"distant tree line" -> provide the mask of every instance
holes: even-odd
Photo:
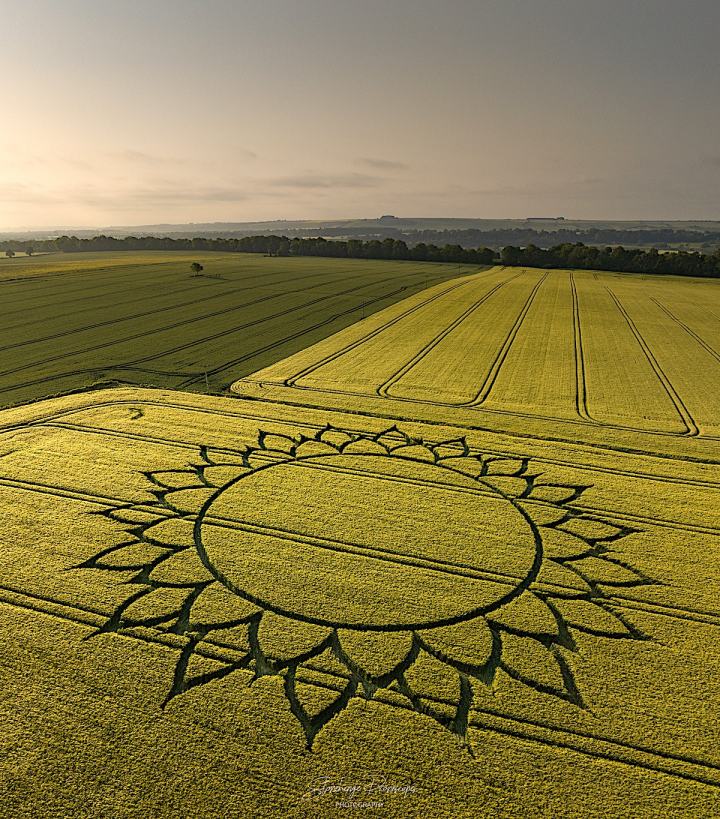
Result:
[[[0,242],[0,251],[73,252],[173,250],[178,251],[259,253],[275,256],[317,256],[339,258],[384,259],[518,266],[599,270],[687,276],[720,277],[720,249],[711,254],[683,251],[659,253],[657,249],[628,249],[621,246],[599,248],[578,242],[561,244],[547,249],[531,244],[523,247],[509,245],[498,251],[488,248],[464,248],[457,244],[434,245],[422,242],[409,246],[404,240],[389,238],[365,241],[351,238],[347,241],[268,235],[233,238],[108,237],[100,236],[85,238],[66,236],[45,240]]]
[[[573,228],[551,229],[517,228],[487,229],[472,228],[462,229],[413,229],[382,226],[358,227],[341,225],[309,228],[292,228],[292,236],[299,238],[357,239],[367,241],[391,238],[404,241],[409,245],[424,243],[443,247],[449,244],[469,248],[491,247],[499,249],[507,245],[524,246],[532,244],[546,249],[560,244],[580,242],[597,246],[617,245],[641,247],[659,246],[666,248],[675,245],[720,246],[720,231],[710,231],[668,228]],[[221,230],[212,232],[198,231],[172,231],[163,235],[173,238],[217,238],[232,239],[253,237],[257,234],[247,230]]]
[[[554,230],[537,230],[528,228],[488,229],[458,229],[403,231],[402,238],[409,243],[419,242],[452,243],[467,247],[491,246],[499,248],[507,245],[520,246],[534,245],[545,248],[561,245],[581,243],[601,246],[612,245],[656,246],[660,245],[699,244],[720,245],[720,231],[699,231],[670,228],[617,229],[611,228],[565,228]]]
[[[649,274],[710,277],[720,277],[720,249],[712,254],[682,251],[659,252],[656,248],[645,250],[634,248],[628,249],[621,246],[600,248],[579,243],[565,243],[546,250],[533,245],[522,247],[507,246],[500,251],[499,263],[510,266],[603,270]]]
[[[90,238],[67,236],[44,240],[0,242],[0,250],[6,246],[23,251],[30,243],[36,252],[49,251],[74,252],[171,250],[196,252],[213,251],[259,253],[276,256],[318,256],[342,258],[391,259],[404,260],[452,262],[476,264],[492,264],[496,257],[496,252],[488,248],[476,249],[465,249],[459,246],[447,245],[440,247],[423,243],[410,247],[403,241],[390,238],[366,241],[351,239],[347,241],[335,241],[317,237],[309,238],[291,238],[273,235],[244,236],[237,238],[221,238],[199,237],[191,238],[149,237],[129,237],[119,238],[102,235]]]

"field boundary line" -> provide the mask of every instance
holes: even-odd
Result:
[[[488,408],[483,406],[490,394],[495,381],[526,316],[532,304],[537,290],[549,274],[547,274],[539,281],[529,298],[530,302],[525,305],[504,343],[505,349],[501,348],[479,394],[469,402],[460,403],[446,402],[415,397],[397,396],[386,390],[382,393],[376,391],[378,396],[408,403],[419,403],[443,408],[450,407],[481,407],[484,411],[492,413],[519,417],[538,418],[544,420],[563,422],[571,422],[575,419],[529,412],[520,412],[496,408]],[[619,424],[611,424],[600,421],[592,416],[586,408],[585,364],[583,358],[582,367],[582,402],[585,406],[585,413],[576,399],[576,411],[579,417],[575,422],[611,429],[619,429],[634,432],[650,432],[654,434],[672,437],[688,436],[688,430],[684,433],[669,432],[657,429],[649,429]],[[372,393],[363,391],[328,388],[321,389],[296,385],[289,385],[285,381],[285,386],[346,395],[360,395],[370,398],[374,397]],[[577,334],[581,333],[578,314]],[[578,376],[576,371],[576,390],[578,389],[577,382]],[[500,355],[502,360],[498,362]],[[685,422],[681,413],[681,419]],[[573,293],[574,299],[577,294]],[[582,356],[582,346],[580,350]]]

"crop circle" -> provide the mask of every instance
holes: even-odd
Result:
[[[212,574],[233,592],[271,611],[311,623],[371,630],[422,629],[469,618],[492,610],[514,598],[531,582],[537,572],[539,541],[527,516],[509,497],[465,474],[430,463],[391,456],[338,454],[272,464],[241,476],[220,489],[200,513],[196,527],[197,546]],[[431,525],[426,510],[434,509]]]

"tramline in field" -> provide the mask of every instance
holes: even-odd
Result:
[[[719,309],[720,289],[706,285],[706,309],[694,309],[691,324],[677,322],[663,309],[657,295],[681,304],[693,294],[693,282],[668,279],[647,293],[644,279],[620,274],[495,268],[453,285],[440,285],[390,308],[232,386],[238,394],[258,394],[252,383],[261,383],[265,395],[288,398],[302,392],[310,405],[349,407],[352,400],[361,400],[363,408],[391,406],[370,399],[392,399],[399,414],[407,412],[407,403],[419,407],[427,419],[454,420],[464,426],[487,422],[513,429],[519,416],[553,422],[574,439],[601,439],[610,429],[620,431],[622,440],[637,439],[643,431],[674,436],[713,438],[720,431],[713,403],[720,385],[720,355],[710,342],[720,326],[712,308]]]
[[[45,256],[14,261],[12,279],[0,262],[0,292],[4,319],[0,333],[0,406],[16,404],[110,380],[159,386],[222,390],[236,377],[295,351],[433,283],[476,272],[477,268],[445,265],[347,260],[269,258],[246,254],[219,253],[205,254],[205,270],[201,276],[190,273],[190,262],[198,258],[181,253],[110,253],[102,254],[66,254],[60,259]]]
[[[0,532],[5,689],[14,700],[12,729],[21,743],[37,721],[37,702],[43,702],[43,732],[32,737],[49,804],[60,813],[78,804],[78,794],[113,764],[125,766],[130,798],[161,815],[189,804],[212,814],[216,790],[241,781],[237,810],[251,811],[260,797],[271,815],[295,804],[320,816],[333,809],[328,797],[307,806],[302,794],[329,769],[347,782],[390,767],[392,781],[423,783],[411,810],[447,816],[448,792],[462,793],[468,817],[479,803],[492,815],[621,815],[630,802],[640,814],[692,804],[700,816],[717,812],[720,782],[717,735],[720,518],[720,441],[712,401],[719,383],[716,347],[720,290],[696,283],[591,273],[495,267],[440,281],[232,384],[235,398],[129,387],[78,393],[0,412],[0,507],[7,511]],[[228,348],[225,328],[202,335],[227,373],[263,341],[246,328],[245,347]],[[244,296],[286,306],[295,295],[248,290]],[[286,315],[273,345],[297,331]],[[298,320],[297,333],[314,325],[315,307]],[[407,803],[395,799],[386,815],[407,816]],[[21,805],[23,793],[9,789],[8,805]],[[378,294],[393,292],[384,272]],[[44,336],[76,330],[44,327]],[[182,363],[182,342],[169,354]]]

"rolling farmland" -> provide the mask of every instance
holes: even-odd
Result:
[[[176,253],[102,253],[53,255],[0,261],[0,293],[3,321],[0,331],[0,406],[20,403],[110,380],[189,389],[220,390],[238,376],[272,362],[424,287],[463,273],[460,266],[347,260],[340,264],[322,259],[275,259],[243,254],[204,254],[205,269],[201,276],[191,276],[190,265],[199,255]]]
[[[39,401],[0,412],[0,506],[8,511],[0,537],[3,571],[0,586],[6,803],[17,815],[28,803],[61,815],[178,816],[278,815],[336,816],[352,784],[354,800],[383,801],[365,813],[380,816],[628,816],[714,816],[720,812],[718,585],[720,571],[720,282],[507,267],[459,272],[451,266],[260,258],[218,258],[220,280],[188,278],[189,258],[161,263],[137,288],[118,254],[84,274],[38,275],[38,290],[21,296],[25,281],[9,281],[16,336],[6,330],[0,395],[17,402],[84,383],[85,366],[96,378],[165,373],[160,390],[126,386]],[[217,388],[232,381],[232,398],[189,392],[206,366]],[[97,302],[103,302],[102,328],[89,328]],[[43,794],[28,794],[28,767]],[[356,314],[363,298],[373,301],[364,319]]]
[[[435,286],[233,385],[238,394],[305,400],[311,406],[351,407],[445,422],[455,421],[465,426],[490,424],[499,429],[551,430],[569,440],[606,441],[610,432],[615,440],[632,442],[659,441],[672,448],[677,438],[698,449],[691,439],[713,440],[720,432],[717,402],[720,380],[720,284],[713,281],[658,279],[620,274],[497,268],[477,276]]]

